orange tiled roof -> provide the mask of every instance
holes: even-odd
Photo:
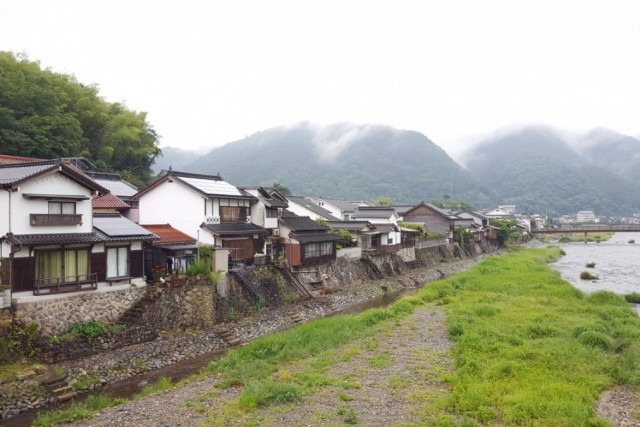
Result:
[[[156,224],[142,225],[141,226],[160,237],[160,240],[155,241],[154,243],[178,243],[191,242],[195,243],[196,239],[174,228],[169,224]]]
[[[6,155],[0,154],[0,164],[12,164],[28,162],[40,161],[41,159],[22,157],[18,156]]]
[[[103,196],[94,198],[92,201],[92,207],[100,209],[110,208],[114,209],[129,208],[130,206],[119,198],[110,193]]]

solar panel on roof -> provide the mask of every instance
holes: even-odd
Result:
[[[122,181],[109,180],[103,179],[94,179],[94,181],[107,189],[113,194],[119,196],[132,196],[137,193],[137,190],[129,185]]]
[[[180,179],[207,194],[214,195],[241,196],[244,195],[234,186],[225,181],[209,180],[196,178],[180,177]]]
[[[117,217],[113,216],[105,217],[101,217],[95,216],[93,219],[93,226],[109,236],[130,236],[147,235],[151,232],[124,217]]]

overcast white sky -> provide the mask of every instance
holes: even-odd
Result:
[[[56,72],[74,74],[81,83],[99,85],[101,97],[110,102],[124,102],[130,109],[148,112],[148,120],[162,137],[161,144],[190,149],[224,144],[270,127],[305,121],[324,123],[343,121],[359,124],[378,123],[421,132],[455,156],[470,137],[516,123],[539,122],[577,131],[603,126],[631,135],[640,135],[640,1],[634,0],[496,0],[416,1],[294,0],[244,1],[90,0],[0,0],[0,50],[22,52]]]

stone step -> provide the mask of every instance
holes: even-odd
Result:
[[[67,375],[65,374],[63,375],[54,375],[47,377],[42,380],[41,381],[42,384],[50,390],[57,388],[61,384],[66,384]]]
[[[230,331],[221,331],[220,333],[219,331],[219,336],[230,346],[236,346],[242,343],[240,341],[234,332]]]
[[[288,312],[289,317],[297,324],[298,323],[302,323],[305,319],[300,313]]]
[[[77,392],[73,391],[68,392],[68,393],[57,396],[56,395],[56,400],[59,402],[61,402],[69,400],[77,396]]]
[[[75,392],[71,386],[67,384],[58,388],[51,390],[52,394],[57,397],[60,396],[68,394],[70,392]]]
[[[34,378],[36,375],[35,371],[28,371],[24,372],[16,374],[16,379],[19,381],[24,381],[28,379]]]

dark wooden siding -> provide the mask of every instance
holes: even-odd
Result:
[[[135,251],[130,251],[130,271],[129,275],[132,277],[141,277],[144,275],[143,271],[144,257],[142,249]]]
[[[432,210],[425,206],[420,206],[403,216],[403,222],[424,223],[427,233],[440,233],[445,235],[451,230],[451,221],[447,218],[443,217],[440,213]]]
[[[332,250],[330,254],[318,256],[308,257],[305,252],[305,245],[303,244],[299,245],[300,251],[301,252],[300,257],[300,265],[309,265],[323,263],[327,263],[336,260],[336,246],[335,242],[331,242]],[[327,242],[319,242],[318,244],[325,243]]]
[[[297,244],[288,243],[284,245],[285,251],[285,257],[289,262],[291,266],[301,266],[300,250],[300,246],[301,245]]]
[[[106,281],[106,252],[101,253],[91,253],[91,273],[97,273],[97,281]]]
[[[232,249],[229,258],[234,261],[242,261],[247,264],[253,264],[254,256],[254,245],[253,240],[249,239],[242,240],[222,240],[222,248]]]
[[[29,291],[33,291],[33,283],[35,279],[35,258],[13,258],[11,264],[12,277],[11,278],[12,282],[11,284],[13,292]]]

